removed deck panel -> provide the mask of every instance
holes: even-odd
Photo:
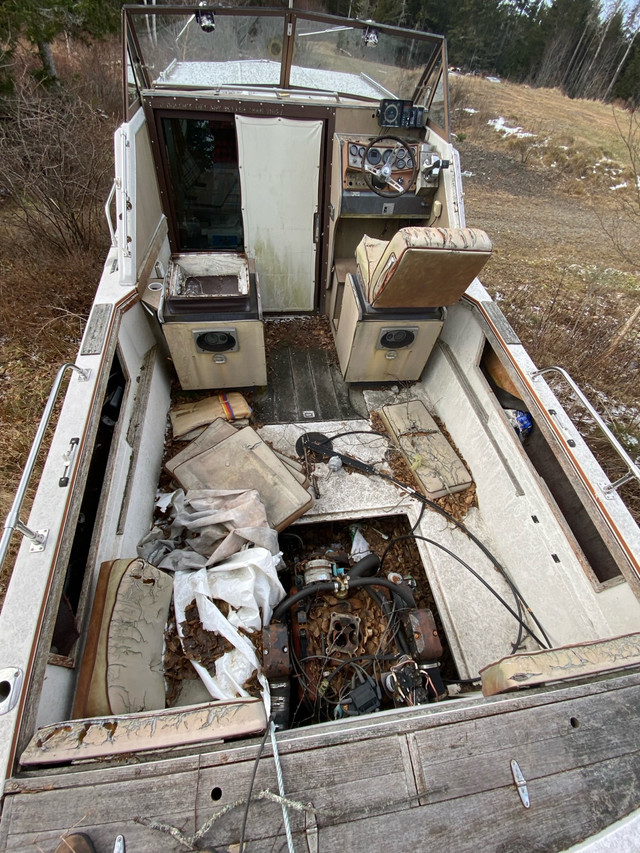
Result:
[[[306,512],[312,505],[312,498],[299,481],[299,472],[294,473],[290,467],[282,461],[251,427],[246,427],[238,431],[224,422],[216,421],[198,438],[169,462],[166,467],[185,491],[200,489],[235,490],[257,489],[265,508],[270,526],[280,531]],[[207,446],[207,434],[212,444]]]
[[[429,499],[433,499],[464,490],[472,484],[473,479],[427,410],[423,403],[416,399],[405,403],[382,406],[381,414],[395,442],[401,450],[416,478],[420,487]]]

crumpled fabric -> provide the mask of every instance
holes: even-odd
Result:
[[[138,555],[159,568],[174,571],[174,605],[178,634],[182,636],[180,625],[185,621],[185,610],[195,598],[202,627],[226,638],[235,647],[217,660],[214,675],[196,660],[191,662],[213,699],[227,699],[250,696],[242,686],[257,670],[267,714],[271,711],[268,682],[263,675],[252,641],[237,629],[250,633],[259,630],[270,621],[274,607],[286,594],[277,576],[277,567],[281,559],[276,531],[269,526],[264,506],[257,490],[192,490],[186,493],[178,488],[165,502],[172,507],[173,516],[168,534],[156,525],[138,544]],[[224,616],[212,599],[222,600],[229,604],[228,617]]]
[[[234,649],[224,654],[216,662],[214,675],[201,664],[192,660],[193,665],[212,697],[216,699],[227,699],[249,695],[242,685],[257,669],[258,678],[263,690],[263,700],[269,714],[270,702],[268,682],[263,675],[251,640],[240,632],[239,627],[248,632],[260,630],[263,624],[269,624],[274,606],[287,594],[278,580],[276,566],[277,558],[264,548],[254,547],[233,555],[223,563],[208,568],[203,567],[196,571],[176,571],[174,578],[174,604],[179,636],[181,633],[180,625],[185,619],[185,610],[195,598],[199,616],[204,629],[216,632],[233,644]],[[228,617],[224,616],[212,599],[225,601],[230,605]]]
[[[171,496],[170,502],[173,512],[173,516],[168,539],[158,527],[154,527],[138,544],[138,555],[157,567],[177,571],[215,565],[250,544],[267,549],[274,555],[279,553],[277,532],[269,526],[264,505],[257,490],[192,490],[186,493],[179,488]],[[185,533],[190,535],[183,541]]]

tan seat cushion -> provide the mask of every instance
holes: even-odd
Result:
[[[89,717],[163,709],[165,705],[165,690],[163,666],[163,644],[173,587],[173,578],[140,558],[115,560],[101,566],[86,644],[79,675],[73,712],[74,717]]]
[[[365,235],[356,251],[357,264],[363,281],[365,298],[374,308],[421,308],[449,306],[457,302],[488,260],[492,250],[492,244],[486,233],[480,229],[460,228],[454,229],[438,228],[408,227],[399,230],[386,245]]]

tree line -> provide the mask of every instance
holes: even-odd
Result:
[[[640,103],[640,0],[470,0],[319,0],[296,0],[295,5],[307,6],[338,14],[447,35],[450,63],[470,72],[489,73],[536,86],[557,87],[569,96],[605,100],[620,99],[634,108]],[[11,53],[20,39],[27,39],[39,53],[43,79],[55,82],[57,76],[50,45],[59,34],[83,38],[98,38],[118,29],[121,0],[0,0],[0,92],[10,81]],[[227,0],[228,5],[289,5],[283,0]]]
[[[620,99],[633,108],[640,104],[640,0],[630,3],[623,0],[455,0],[334,0],[332,12],[442,34],[447,36],[449,63],[469,72],[492,74],[529,85],[559,88],[570,97],[606,100]]]

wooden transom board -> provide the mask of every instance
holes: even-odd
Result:
[[[402,452],[424,493],[430,500],[464,490],[473,483],[471,476],[421,401],[412,400],[407,402],[383,406],[381,414],[392,436]]]

